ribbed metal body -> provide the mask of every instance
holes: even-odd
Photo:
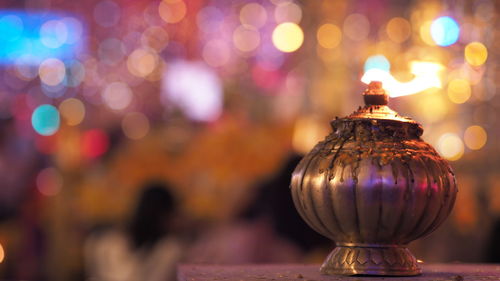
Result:
[[[421,126],[413,120],[400,116],[385,105],[368,105],[360,109],[348,117],[332,121],[332,132],[301,160],[292,176],[291,191],[296,208],[305,221],[315,230],[335,241],[337,246],[322,266],[321,271],[326,274],[415,275],[420,273],[416,260],[406,247],[408,243],[433,231],[446,219],[453,207],[457,190],[454,175],[448,163],[429,145],[420,138],[423,131]]]

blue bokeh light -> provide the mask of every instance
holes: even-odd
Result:
[[[60,124],[60,116],[58,110],[53,106],[48,104],[44,104],[37,107],[34,111],[31,119],[32,125],[35,131],[39,134],[45,136],[49,136],[54,134],[58,131]]]
[[[44,60],[48,58],[57,58],[62,60],[75,58],[76,54],[84,49],[86,43],[83,35],[84,29],[81,21],[74,16],[63,13],[57,13],[44,11],[36,12],[28,12],[20,10],[0,10],[0,64],[15,64],[21,63],[31,65],[37,65]]]
[[[370,56],[365,62],[364,66],[364,70],[365,72],[369,70],[370,69],[380,69],[389,72],[390,68],[390,63],[388,59],[383,55],[373,55],[375,56]]]
[[[440,17],[433,21],[431,25],[431,36],[435,43],[440,46],[449,46],[457,42],[460,34],[460,28],[458,24],[454,19],[450,17],[444,16],[445,17]]]

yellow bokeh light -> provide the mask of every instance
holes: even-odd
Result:
[[[83,120],[85,116],[85,107],[83,103],[78,99],[74,98],[70,98],[65,100],[59,105],[59,111],[62,116],[67,124],[71,126],[74,126],[80,124]]]
[[[451,161],[455,161],[461,158],[464,152],[464,145],[462,141],[456,134],[452,133],[446,133],[439,138],[437,148],[443,157]]]
[[[432,21],[425,21],[420,27],[420,31],[419,29],[420,36],[423,42],[431,46],[435,46],[436,44],[433,39],[431,35],[431,29]]]
[[[158,61],[159,59],[157,54],[154,50],[150,49],[135,49],[129,56],[127,60],[127,67],[130,73],[138,77],[145,77],[153,72],[158,65]]]
[[[150,129],[150,124],[148,118],[143,114],[139,112],[135,112],[126,114],[122,121],[122,129],[125,135],[126,136],[131,139],[136,140],[140,139],[146,136]]]
[[[332,49],[336,47],[340,44],[342,37],[342,32],[339,27],[333,24],[322,24],[324,25],[320,26],[317,32],[317,38],[319,45],[323,47],[328,49]]]
[[[260,34],[254,27],[241,25],[234,30],[233,35],[233,43],[236,48],[243,52],[250,52],[256,49],[260,44]]]
[[[470,97],[471,95],[471,89],[470,84],[467,80],[461,79],[455,79],[451,81],[450,81],[448,85],[447,91],[449,99],[454,103],[459,104],[465,103]]]
[[[272,40],[275,47],[279,50],[283,52],[293,52],[300,48],[302,44],[304,39],[304,35],[302,30],[300,26],[294,23],[290,22],[285,22],[287,23],[282,23],[277,26],[274,30],[272,36]]]
[[[395,17],[389,21],[386,27],[386,31],[389,38],[393,41],[397,43],[401,43],[405,41],[410,37],[411,33],[411,26],[408,20],[399,17]]]
[[[487,134],[485,130],[481,126],[475,125],[467,128],[464,133],[464,141],[466,146],[470,149],[474,150],[478,150],[480,149],[486,144],[487,140]]]
[[[486,61],[488,56],[488,52],[487,49],[482,43],[478,42],[473,42],[466,45],[464,53],[465,59],[470,65],[475,66],[479,66],[483,65]]]
[[[158,10],[160,16],[165,22],[170,23],[176,23],[180,21],[185,17],[187,10],[186,4],[181,0],[164,0],[160,2]]]
[[[50,86],[54,86],[60,84],[64,80],[66,72],[64,63],[60,59],[50,58],[44,61],[40,64],[38,73],[40,78],[43,83]]]
[[[267,13],[264,7],[257,3],[249,3],[242,7],[240,11],[240,22],[243,24],[252,26],[256,28],[260,28],[261,27],[266,23],[267,19]]]
[[[430,123],[437,122],[441,120],[445,117],[448,112],[447,104],[441,95],[433,94],[423,94],[417,101],[416,106],[421,113],[425,121]]]

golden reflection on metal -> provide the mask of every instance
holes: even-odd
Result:
[[[421,125],[411,119],[399,115],[387,106],[388,100],[380,82],[371,82],[364,95],[366,105],[347,117],[333,120],[331,124],[332,132],[301,160],[292,175],[291,193],[297,210],[303,218],[313,229],[336,242],[337,246],[328,256],[321,268],[322,274],[413,276],[421,273],[416,259],[407,248],[407,244],[434,231],[446,219],[454,205],[457,189],[454,175],[448,163],[429,145],[420,138],[423,132]]]

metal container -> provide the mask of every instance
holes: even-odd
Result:
[[[432,147],[420,138],[423,132],[421,125],[409,118],[401,116],[387,106],[388,98],[384,91],[380,82],[372,82],[364,94],[365,105],[347,117],[331,121],[332,132],[301,160],[292,175],[291,192],[296,207],[300,215],[313,229],[336,242],[336,247],[329,255],[319,270],[324,274],[361,275],[389,275],[404,276],[419,275],[421,271],[415,258],[407,248],[407,244],[434,231],[447,218],[453,207],[456,198],[457,188],[454,175],[450,166]]]

